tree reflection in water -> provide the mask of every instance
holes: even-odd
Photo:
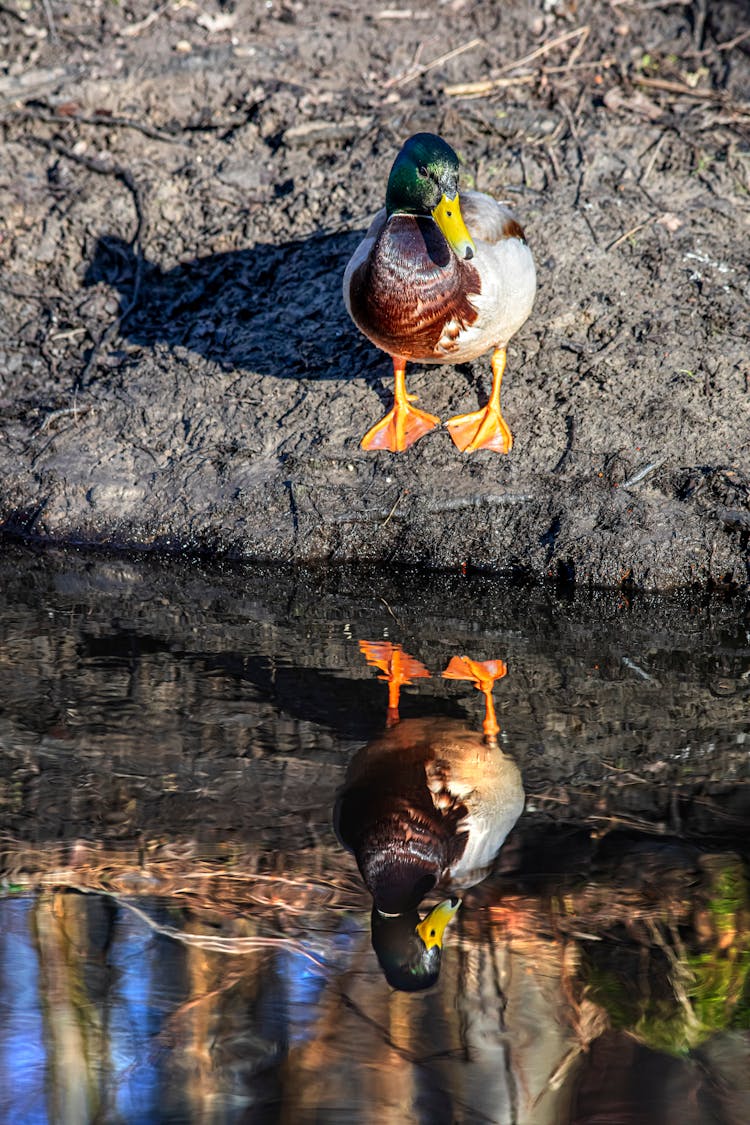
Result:
[[[209,893],[208,863],[198,860],[152,864],[164,894],[135,900],[99,892],[48,891],[9,895],[0,904],[1,955],[0,1114],[3,1121],[80,1121],[243,1120],[250,1110],[293,1122],[350,1115],[368,1120],[408,1120],[432,1107],[439,1117],[447,1106],[454,1119],[534,1122],[662,1122],[670,1105],[687,1122],[746,1122],[750,956],[747,921],[750,905],[738,858],[728,853],[703,860],[652,841],[638,851],[638,867],[612,852],[598,857],[596,874],[561,887],[522,870],[492,877],[469,896],[438,987],[411,997],[387,989],[369,949],[366,904],[350,896],[334,851],[287,859],[293,885],[308,892],[307,910],[279,901],[280,885],[250,873],[254,856],[234,854],[237,878],[222,879],[222,864],[214,862],[216,900]],[[49,870],[34,872],[34,882],[97,881],[93,863],[66,870],[48,851]],[[137,856],[105,856],[108,872],[138,871]],[[204,885],[200,896],[185,889],[193,875]],[[662,900],[652,897],[657,882],[665,889]],[[728,881],[740,897],[726,898]]]

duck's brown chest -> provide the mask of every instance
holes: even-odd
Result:
[[[385,224],[367,258],[352,274],[349,296],[352,317],[360,329],[374,344],[390,354],[417,360],[450,359],[451,341],[458,341],[461,331],[474,323],[478,314],[470,299],[481,292],[480,277],[471,263],[459,260],[432,219],[406,215],[392,215]]]

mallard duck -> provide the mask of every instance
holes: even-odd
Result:
[[[507,672],[502,661],[477,662],[454,657],[443,676],[471,680],[486,696],[484,731],[482,735],[459,720],[434,717],[398,720],[398,693],[402,685],[430,672],[397,646],[362,641],[360,646],[369,663],[381,668],[390,688],[386,731],[355,755],[336,803],[333,822],[340,841],[354,853],[361,875],[373,899],[372,942],[387,979],[393,987],[411,991],[429,987],[439,976],[444,933],[461,905],[457,894],[484,878],[507,835],[523,809],[524,799],[521,776],[514,762],[499,750],[496,736],[499,730],[491,700],[492,685]],[[444,888],[451,894],[421,918],[418,907],[434,888]]]
[[[440,419],[411,405],[416,396],[406,394],[405,362],[463,363],[492,350],[493,387],[486,408],[447,420],[446,425],[458,449],[468,452],[484,448],[507,454],[514,441],[500,410],[500,390],[506,363],[506,345],[530,315],[536,289],[535,266],[522,229],[512,212],[488,195],[474,191],[458,192],[459,163],[455,151],[439,136],[422,132],[409,138],[397,156],[388,181],[385,206],[376,216],[347,266],[343,282],[345,306],[361,332],[393,359],[395,388],[393,409],[369,430],[360,443],[363,449],[404,450],[440,423]]]

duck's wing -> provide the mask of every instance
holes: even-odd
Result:
[[[448,865],[446,886],[457,891],[465,890],[484,878],[507,836],[523,810],[525,799],[521,775],[514,761],[497,748],[489,746],[479,734],[467,731],[460,741],[451,745],[447,740],[441,748],[441,755],[428,768],[428,782],[436,807],[450,806],[451,802],[460,802],[464,815],[454,824],[450,842],[450,860]]]
[[[479,239],[493,245],[509,239],[518,239],[525,242],[524,231],[512,210],[485,193],[468,191],[460,194],[461,211],[468,230],[474,239]]]
[[[363,239],[357,247],[346,268],[343,281],[343,293],[345,305],[351,316],[351,310],[350,291],[352,275],[368,258],[387,220],[387,213],[385,208],[381,208],[374,217]]]
[[[473,301],[479,313],[477,323],[466,333],[463,341],[466,358],[471,358],[492,347],[504,346],[529,316],[536,291],[536,276],[533,258],[524,236],[524,232],[512,211],[489,196],[478,192],[467,192],[460,197],[462,211],[467,227],[475,242],[476,252],[473,262],[480,279],[480,293]],[[479,338],[473,348],[472,333]]]

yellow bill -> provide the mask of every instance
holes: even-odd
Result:
[[[453,200],[443,195],[439,204],[432,210],[432,215],[446,239],[459,258],[472,258],[475,253],[475,246],[462,217],[459,204],[459,197],[457,193]]]
[[[445,930],[456,914],[461,904],[461,899],[448,899],[437,905],[416,928],[416,932],[419,934],[427,949],[437,946],[442,948],[443,935]]]

